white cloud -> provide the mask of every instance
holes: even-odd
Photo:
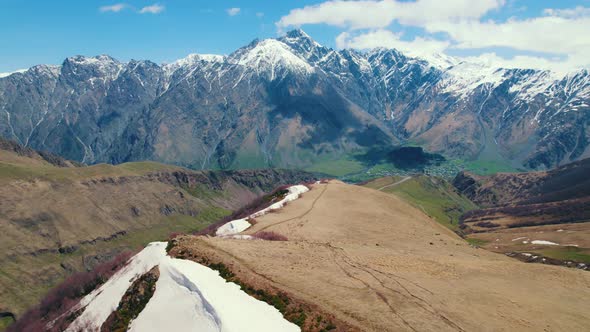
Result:
[[[107,6],[103,6],[99,8],[99,11],[102,12],[112,12],[117,13],[128,7],[128,5],[124,3],[119,3],[115,4]]]
[[[465,61],[482,63],[489,66],[497,66],[505,68],[545,69],[550,68],[556,72],[563,73],[571,70],[576,65],[571,62],[565,61],[561,61],[558,59],[553,59],[555,60],[540,57],[532,56],[517,55],[512,58],[504,58],[499,56],[493,52],[488,53],[484,53],[477,56],[461,57],[460,59]]]
[[[427,25],[425,29],[430,32],[445,32],[454,43],[453,48],[462,49],[478,49],[500,47],[512,49],[517,51],[534,52],[563,56],[566,60],[556,61],[548,60],[542,57],[536,57],[534,62],[531,57],[516,57],[516,59],[525,60],[513,63],[520,63],[528,69],[527,61],[531,60],[531,63],[546,65],[545,69],[551,69],[563,71],[566,66],[572,70],[583,67],[590,67],[590,40],[587,36],[588,27],[590,27],[590,17],[584,17],[569,19],[553,16],[548,16],[522,20],[513,19],[503,23],[470,21],[471,22],[437,22]]]
[[[226,10],[227,14],[230,16],[234,16],[239,14],[241,10],[240,8],[234,7],[235,8],[230,8]]]
[[[158,14],[164,11],[165,9],[166,8],[162,5],[158,4],[152,4],[154,5],[147,6],[140,9],[139,13],[142,14],[148,14],[146,13],[153,14]]]
[[[428,38],[417,37],[410,41],[401,40],[402,35],[393,33],[391,30],[379,29],[362,34],[354,35],[348,32],[341,33],[336,39],[336,44],[338,48],[371,49],[381,47],[390,48],[394,48],[413,56],[423,56],[444,52],[450,46],[450,42],[437,40]]]
[[[364,49],[378,47],[395,48],[410,54],[426,57],[430,54],[444,52],[452,49],[467,50],[480,50],[498,48],[507,48],[517,55],[509,58],[502,58],[491,52],[480,55],[482,61],[494,61],[499,64],[514,67],[535,67],[562,71],[566,67],[572,69],[590,66],[590,40],[588,36],[590,24],[590,8],[580,6],[569,9],[546,9],[543,16],[522,19],[512,18],[502,22],[482,19],[489,12],[502,9],[509,10],[513,3],[505,0],[417,0],[412,2],[396,0],[368,0],[350,1],[332,0],[320,4],[292,10],[276,23],[279,30],[309,24],[326,24],[343,28],[345,31],[335,39],[338,46]],[[395,22],[403,27],[419,28],[423,31],[411,40],[402,40],[402,34],[391,31],[389,27]],[[547,56],[523,55],[534,53],[546,54]]]
[[[583,47],[590,47],[590,40],[587,36],[588,27],[590,27],[590,18],[566,19],[558,17],[547,16],[524,20],[518,20],[512,19],[504,23],[471,21],[453,22],[433,22],[426,25],[425,29],[429,32],[445,32],[457,43],[458,48],[509,47],[513,49],[552,53],[560,52],[574,52]]]
[[[590,8],[581,6],[578,6],[574,8],[560,9],[555,9],[549,8],[544,10],[544,14],[551,16],[567,18],[575,18],[587,16],[590,16]]]
[[[395,20],[404,25],[421,25],[433,21],[442,21],[462,19],[479,18],[491,10],[499,8],[504,4],[506,0],[447,0],[443,1],[437,0],[419,0],[412,2],[406,2],[391,0],[385,0],[377,1],[373,0],[349,1],[334,0],[298,9],[291,10],[289,14],[281,18],[277,24],[280,29],[292,26],[300,26],[306,24],[326,24],[353,29],[382,28],[387,27]]]
[[[259,19],[260,18],[264,17],[264,13],[262,12],[257,12],[256,15]]]

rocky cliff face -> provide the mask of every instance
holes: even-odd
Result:
[[[499,160],[518,166],[545,168],[590,156],[588,127],[590,123],[590,76],[587,69],[561,76],[547,71],[495,68],[448,58],[432,63],[405,55],[395,50],[375,50],[364,54],[350,50],[337,51],[321,46],[299,29],[277,39],[257,40],[227,56],[193,55],[168,65],[160,65],[147,61],[120,62],[108,56],[67,58],[60,67],[42,65],[0,79],[0,135],[37,149],[46,150],[84,163],[117,162],[150,159],[198,168],[247,168],[273,166],[300,167],[370,148],[396,145],[405,142],[418,143],[430,151],[453,157]]]

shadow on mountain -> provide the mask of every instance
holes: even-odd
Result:
[[[399,169],[408,170],[422,170],[428,166],[438,166],[447,160],[442,155],[425,152],[422,147],[397,147],[392,149],[388,148],[378,148],[373,148],[364,154],[355,156],[356,159],[367,166],[371,166],[381,163],[389,163]]]

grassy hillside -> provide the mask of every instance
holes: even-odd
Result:
[[[279,185],[313,180],[314,176],[308,173],[285,170],[206,171],[198,172],[178,167],[151,162],[127,163],[115,166],[104,164],[89,166],[75,164],[10,144],[4,150],[0,144],[0,226],[3,231],[0,235],[0,312],[12,312],[18,315],[37,301],[51,288],[73,272],[87,270],[125,250],[137,250],[153,240],[166,240],[169,234],[175,232],[194,232],[216,221],[265,192],[270,191]]]
[[[373,180],[363,185],[368,188],[379,189],[384,192],[395,194],[414,206],[420,209],[428,215],[443,225],[454,231],[458,230],[459,217],[464,213],[478,207],[468,199],[459,194],[450,183],[440,178],[422,175],[416,175],[407,180],[396,185],[392,185],[404,179],[404,177],[398,176],[386,177]]]

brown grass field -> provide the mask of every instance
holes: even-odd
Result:
[[[395,196],[372,189],[332,181],[328,184],[314,185],[312,190],[280,211],[257,218],[257,223],[245,233],[252,234],[261,231],[271,231],[286,236],[289,241],[259,241],[198,237],[186,238],[182,245],[181,252],[214,251],[216,257],[239,273],[248,273],[307,302],[315,305],[356,329],[366,331],[590,331],[590,272],[540,264],[526,264],[503,255],[472,247],[451,231],[429,218],[420,210],[411,206]]]

